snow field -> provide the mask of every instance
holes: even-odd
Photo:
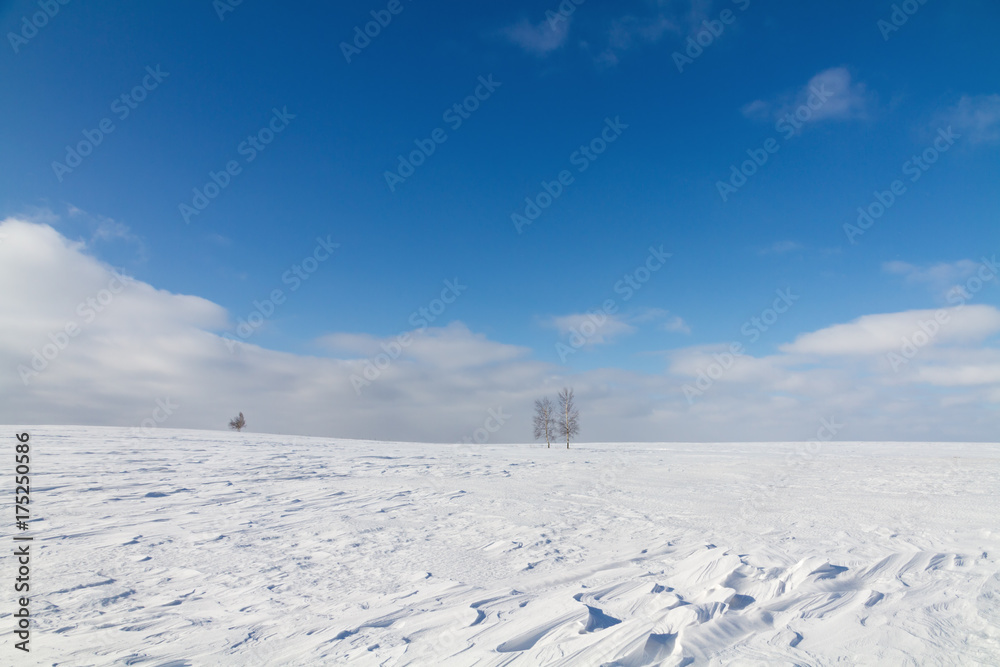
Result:
[[[1000,500],[1000,446],[991,444],[825,443],[820,451],[804,458],[794,444],[581,444],[570,450],[522,445],[448,445],[372,442],[163,429],[141,437],[126,428],[38,427],[32,434],[32,654],[17,664],[62,665],[615,665],[1000,665]],[[0,634],[4,655],[14,654],[11,632]],[[3,575],[12,581],[13,558],[4,550]]]

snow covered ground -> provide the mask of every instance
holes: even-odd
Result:
[[[1000,654],[1000,446],[993,444],[827,443],[817,446],[786,444],[581,444],[571,450],[523,445],[467,446],[372,442],[163,429],[142,437],[127,429],[76,427],[33,428],[32,530],[37,550],[32,565],[33,649],[29,657],[14,650],[8,610],[0,640],[1,653],[20,665],[647,665],[999,665]],[[14,566],[8,547],[3,548],[4,609],[9,610]],[[10,546],[11,521],[0,537]]]

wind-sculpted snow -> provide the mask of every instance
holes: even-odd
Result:
[[[582,665],[632,667],[659,665],[1000,665],[1000,446],[985,444],[830,443],[801,461],[790,444],[581,444],[570,450],[520,446],[465,446],[326,440],[317,438],[163,430],[143,436],[124,429],[45,427],[33,429],[32,529],[38,554],[32,572],[33,651],[23,664],[68,665]],[[3,654],[12,655],[12,633],[0,633]],[[4,572],[12,573],[12,557],[4,555]]]

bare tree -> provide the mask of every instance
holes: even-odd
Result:
[[[559,404],[559,414],[558,431],[561,436],[566,436],[567,448],[570,448],[570,439],[578,434],[579,430],[579,413],[574,404],[574,391],[570,388],[565,388],[558,394]]]
[[[245,418],[241,411],[238,416],[229,421],[229,426],[230,428],[239,432],[246,426]]]
[[[554,407],[550,399],[546,397],[535,401],[534,432],[534,436],[536,440],[544,437],[549,448],[551,447],[551,437],[555,434],[557,426],[554,413]]]

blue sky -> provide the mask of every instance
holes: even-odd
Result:
[[[505,403],[519,410],[553,386],[573,384],[606,426],[588,435],[604,439],[807,438],[819,414],[856,415],[854,437],[984,438],[999,425],[1000,375],[969,380],[961,369],[994,366],[998,290],[992,277],[963,301],[981,319],[946,328],[906,369],[885,374],[890,345],[859,367],[858,355],[800,350],[810,335],[881,314],[890,339],[908,313],[954,306],[948,291],[967,282],[997,250],[1000,63],[994,41],[1000,6],[987,2],[908,4],[905,24],[891,3],[702,2],[429,4],[405,0],[287,9],[258,3],[186,2],[110,8],[70,1],[41,21],[38,2],[0,3],[0,78],[9,96],[0,113],[0,215],[55,229],[58,239],[26,226],[6,231],[29,244],[56,244],[96,266],[121,268],[159,293],[202,298],[222,314],[187,324],[208,335],[228,336],[290,364],[333,363],[350,377],[400,333],[415,332],[411,314],[432,303],[452,279],[467,287],[420,336],[441,340],[442,358],[408,350],[370,392],[343,380],[350,411],[429,410],[413,396],[450,398],[463,387],[472,399],[385,429],[332,416],[303,428],[261,415],[266,428],[319,434],[451,440],[471,430],[487,407]],[[192,394],[181,375],[146,377],[131,367],[97,371],[108,385],[144,387],[135,406],[109,390],[87,414],[77,414],[38,386],[69,387],[55,364],[26,385],[17,373],[50,331],[18,333],[6,365],[23,409],[45,421],[136,425],[159,393]],[[703,354],[735,342],[770,370],[762,376],[725,374],[711,390],[712,410],[685,400]],[[931,415],[940,418],[912,429],[849,399],[852,385]],[[520,233],[511,219],[566,170],[573,181]],[[844,232],[897,179],[905,189],[863,235]],[[294,290],[283,276],[317,249],[317,237],[340,247]],[[777,290],[792,290],[793,304],[752,341],[744,327],[774,304]],[[652,246],[672,255],[629,298],[619,282],[644,267]],[[288,297],[246,338],[236,328],[277,288]],[[169,367],[170,350],[139,343],[136,309],[112,329]],[[386,172],[430,140],[435,149],[404,181],[387,184]],[[182,212],[228,163],[234,165],[225,187],[196,215]],[[738,189],[720,196],[720,182],[755,155],[768,157]],[[179,411],[164,426],[216,427],[208,409]],[[114,128],[69,171],[66,150],[96,136],[103,121]],[[449,367],[449,352],[472,340],[488,362]],[[617,310],[584,340],[573,333],[610,298]],[[374,16],[392,19],[361,49],[346,47]],[[263,367],[244,360],[227,387],[253,386]],[[615,140],[591,160],[579,152],[610,127]],[[838,388],[823,393],[809,368],[836,375]],[[927,151],[937,159],[914,181],[912,159]],[[322,406],[341,394],[325,385],[309,397]],[[511,425],[492,438],[526,440],[526,429]],[[41,291],[16,308],[41,308],[52,300]],[[231,407],[265,400],[246,387]],[[798,113],[805,119],[793,134],[780,119]],[[80,286],[80,279],[61,273],[47,282]],[[474,107],[456,128],[454,104]],[[9,257],[13,290],[25,284]],[[264,130],[260,151],[242,142]],[[774,415],[749,408],[767,397]],[[93,360],[80,342],[66,352]],[[789,427],[788,415],[804,414],[802,426]]]

